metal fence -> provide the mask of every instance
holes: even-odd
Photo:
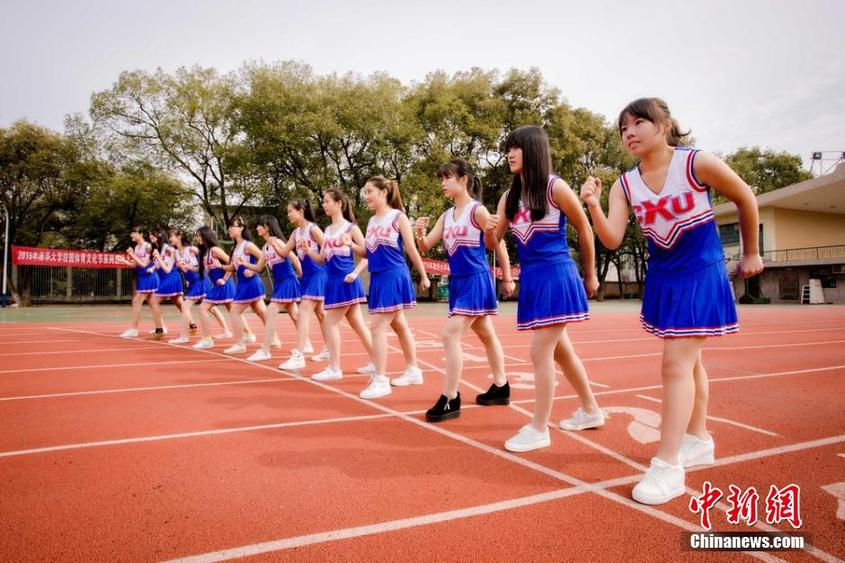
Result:
[[[813,260],[826,260],[845,259],[845,245],[834,245],[832,246],[813,247],[768,251],[763,252],[763,258],[764,262],[812,261]]]
[[[16,266],[12,276],[16,287],[20,288],[24,277],[30,276],[30,296],[32,304],[55,303],[112,302],[132,301],[134,281],[132,269],[113,269],[33,266]]]
[[[30,298],[33,304],[82,303],[105,303],[130,302],[133,297],[135,280],[133,269],[114,269],[32,266],[15,266],[12,275],[15,287],[21,288],[20,282],[24,276],[31,275]],[[262,274],[268,300],[272,290],[272,282],[266,269]]]

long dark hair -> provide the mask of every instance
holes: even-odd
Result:
[[[154,250],[158,250],[160,254],[167,239],[166,238],[165,229],[161,227],[156,227],[152,228],[148,231],[148,240],[152,246]],[[156,238],[155,242],[151,241],[154,236]]]
[[[475,174],[471,166],[466,160],[459,158],[455,158],[441,165],[437,172],[437,176],[440,180],[446,177],[454,177],[456,178],[467,177],[467,187],[470,197],[476,201],[483,202],[482,195],[483,190],[481,181]]]
[[[525,208],[530,209],[532,221],[539,221],[545,216],[548,208],[547,188],[551,171],[551,156],[548,136],[540,126],[528,125],[517,128],[508,135],[505,144],[505,153],[512,147],[522,148],[522,170],[520,174],[515,174],[507,197],[505,214],[509,221],[513,220],[519,208],[520,199]]]
[[[395,180],[389,180],[380,175],[369,178],[366,183],[370,183],[380,190],[388,192],[386,197],[387,203],[391,208],[400,210],[402,212],[406,211],[402,202],[401,195],[398,184]]]
[[[687,145],[690,131],[683,132],[676,119],[672,117],[666,102],[659,98],[652,97],[637,99],[627,105],[619,114],[617,123],[620,134],[626,116],[644,119],[658,125],[665,125],[667,129],[667,144],[674,147]]]
[[[271,235],[281,240],[286,243],[287,241],[283,233],[278,220],[274,215],[266,214],[259,217],[257,224],[262,226],[270,231]]]
[[[199,237],[201,242],[198,246],[199,250],[199,274],[201,278],[205,273],[205,258],[214,246],[218,248],[219,244],[213,230],[208,226],[204,225],[195,231]]]
[[[339,188],[333,187],[328,189],[324,192],[324,196],[327,195],[334,201],[341,204],[342,216],[351,223],[355,223],[356,221],[349,197]]]
[[[315,216],[311,205],[309,201],[301,198],[290,200],[289,205],[295,209],[301,211],[303,211],[303,215],[306,220],[311,223],[315,223]]]
[[[185,232],[179,228],[170,228],[167,234],[168,238],[175,235],[179,238],[183,246],[191,246],[191,242],[188,239]]]
[[[227,227],[234,226],[242,228],[242,238],[247,241],[252,242],[254,238],[246,222],[242,216],[239,215],[232,218],[229,223]]]

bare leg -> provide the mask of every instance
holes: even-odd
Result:
[[[698,360],[701,347],[704,341],[703,336],[693,338],[669,338],[664,340],[664,349],[662,367],[662,372],[664,393],[661,412],[661,439],[657,454],[658,459],[675,466],[679,463],[678,456],[683,435],[689,426],[692,416],[696,390],[694,376],[695,365]]]
[[[492,321],[489,316],[484,316],[475,318],[478,319],[470,325],[482,343],[485,349],[492,372],[495,384],[499,387],[503,386],[507,383],[507,379],[504,367],[504,355],[501,343],[494,330]]]
[[[534,368],[535,388],[535,408],[532,423],[535,429],[539,431],[545,431],[551,412],[553,401],[555,382],[554,353],[555,347],[561,336],[563,328],[560,324],[534,330],[531,346],[531,360]]]

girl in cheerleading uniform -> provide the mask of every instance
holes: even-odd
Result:
[[[363,235],[356,223],[349,199],[339,188],[330,188],[323,195],[323,209],[332,222],[325,230],[323,243],[319,254],[308,246],[307,254],[310,259],[319,264],[325,264],[327,275],[324,306],[326,313],[325,328],[326,340],[330,353],[329,365],[323,370],[313,375],[313,379],[319,381],[341,380],[343,376],[340,365],[340,323],[345,317],[364,346],[368,356],[372,357],[372,336],[364,321],[359,305],[367,301],[359,275],[367,265],[367,259],[361,259],[356,267],[352,250],[344,242],[344,237],[349,236],[354,243],[363,244]],[[357,373],[372,373],[374,369],[373,363],[357,369]]]
[[[270,347],[282,347],[276,334],[275,321],[280,308],[284,307],[296,329],[298,314],[298,303],[301,298],[301,290],[297,274],[301,274],[301,265],[295,253],[285,251],[286,240],[277,219],[271,215],[264,215],[259,218],[256,228],[258,234],[265,242],[262,249],[262,255],[256,264],[244,264],[247,268],[259,274],[266,267],[271,268],[273,280],[273,291],[270,304],[266,311],[264,340],[261,347],[247,359],[256,362],[271,359]]]
[[[367,258],[370,275],[370,283],[368,300],[373,341],[373,361],[375,368],[368,386],[360,393],[360,397],[370,399],[391,394],[391,385],[404,386],[423,383],[423,374],[416,364],[416,352],[413,336],[403,313],[404,309],[412,308],[416,305],[415,292],[403,252],[403,247],[421,276],[421,288],[428,289],[430,285],[422,260],[414,244],[412,227],[404,211],[398,184],[379,175],[368,179],[363,189],[363,196],[374,215],[369,221],[363,245],[354,242],[350,233],[343,234],[343,240],[358,256]],[[385,375],[387,366],[387,328],[389,324],[399,338],[406,364],[406,369],[402,376],[391,380]]]
[[[130,239],[135,244],[134,248],[130,246],[126,251],[128,258],[119,258],[124,264],[134,267],[136,276],[135,291],[132,302],[132,310],[131,327],[121,334],[120,338],[133,338],[138,336],[138,327],[144,302],[150,301],[158,285],[158,275],[154,272],[148,272],[151,260],[152,246],[145,240],[143,228],[136,226],[130,232]]]
[[[200,282],[200,278],[198,272],[197,249],[190,245],[181,229],[170,229],[168,233],[171,245],[175,249],[176,267],[183,277],[183,287],[188,288],[183,296],[182,311],[182,328],[180,336],[168,342],[172,344],[184,344],[189,342],[189,334],[196,334],[197,326],[193,320],[191,308],[194,302],[201,300],[205,296],[206,285]]]
[[[737,316],[724,263],[724,256],[716,228],[710,198],[713,188],[731,200],[738,206],[742,238],[742,255],[738,271],[741,276],[753,276],[763,271],[758,246],[758,212],[755,197],[743,180],[716,156],[683,146],[685,135],[671,115],[665,102],[657,98],[642,98],[631,103],[619,114],[618,125],[625,149],[640,160],[636,166],[623,174],[610,190],[608,216],[600,206],[601,182],[590,176],[582,187],[581,197],[587,206],[599,238],[607,248],[616,249],[623,239],[630,209],[635,215],[642,232],[648,239],[648,267],[640,321],[645,330],[663,339],[661,440],[657,452],[643,478],[633,489],[632,496],[636,501],[647,504],[661,504],[684,494],[685,467],[714,464],[714,443],[706,429],[708,390],[707,376],[701,359],[701,348],[707,337],[732,333],[738,331]]]
[[[207,279],[206,294],[200,307],[200,318],[203,338],[192,347],[200,350],[214,348],[214,343],[211,333],[211,324],[210,313],[214,312],[223,329],[223,333],[218,336],[222,338],[230,338],[232,335],[217,305],[223,305],[229,310],[233,301],[236,290],[235,284],[231,279],[231,272],[227,272],[222,265],[229,263],[229,257],[220,246],[210,226],[201,226],[196,233],[196,239],[199,251],[198,262],[198,271],[200,279]]]
[[[294,199],[287,206],[287,219],[297,226],[292,233],[285,247],[286,253],[295,249],[300,262],[302,271],[300,312],[297,324],[297,332],[298,342],[297,347],[292,350],[290,358],[279,366],[280,369],[291,370],[302,370],[305,366],[305,355],[314,352],[309,339],[310,317],[316,315],[325,341],[325,331],[323,305],[325,295],[326,269],[308,256],[308,249],[316,252],[323,243],[323,233],[314,222],[314,216],[310,203],[303,199]],[[329,359],[328,349],[325,345],[321,353],[311,358],[316,361],[324,361]]]
[[[154,248],[152,255],[154,263],[149,270],[153,271],[158,270],[159,284],[150,302],[156,327],[152,339],[159,340],[168,332],[164,326],[160,305],[162,300],[170,299],[181,313],[183,301],[183,281],[176,264],[176,250],[168,241],[164,229],[159,228],[150,231],[149,236]]]
[[[497,214],[489,217],[484,231],[488,246],[498,243],[509,226],[516,239],[521,268],[517,320],[517,330],[532,330],[531,356],[535,378],[535,409],[532,421],[504,444],[509,451],[524,452],[551,445],[547,424],[553,407],[556,361],[579,397],[582,406],[568,419],[560,422],[560,429],[575,431],[603,426],[604,417],[593,396],[584,367],[574,349],[566,331],[567,323],[589,319],[587,294],[592,295],[599,288],[595,270],[593,234],[579,199],[565,182],[551,173],[551,158],[548,137],[542,128],[535,126],[523,126],[510,133],[505,145],[510,171],[514,174],[511,186],[500,199]],[[582,282],[576,265],[570,256],[566,238],[567,218],[577,231],[584,274]]]
[[[415,224],[417,242],[421,252],[431,249],[442,239],[448,255],[449,269],[449,319],[442,329],[442,338],[446,356],[446,375],[443,393],[435,404],[426,414],[427,420],[435,422],[460,416],[461,400],[458,389],[463,363],[462,338],[468,328],[472,328],[484,346],[493,372],[494,382],[488,392],[476,397],[478,404],[509,404],[509,385],[505,374],[503,350],[489,316],[497,314],[497,302],[494,284],[487,258],[482,226],[490,215],[481,202],[482,186],[468,162],[462,159],[454,159],[440,167],[438,174],[444,196],[454,202],[454,206],[440,216],[431,231],[426,235],[428,217],[419,217]],[[509,258],[503,241],[494,247],[503,272],[503,290],[506,295],[512,295],[515,285],[511,277]]]
[[[256,342],[255,334],[249,331],[248,323],[243,315],[248,308],[252,309],[260,319],[262,323],[266,323],[266,306],[264,302],[265,289],[259,273],[245,267],[247,263],[256,264],[262,256],[261,250],[252,242],[253,237],[246,223],[242,217],[238,216],[233,218],[228,227],[228,232],[235,245],[233,250],[231,263],[223,268],[235,272],[237,279],[236,290],[231,311],[234,331],[235,343],[223,351],[227,354],[241,354],[246,352],[246,343]]]

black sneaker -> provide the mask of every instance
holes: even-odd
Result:
[[[453,399],[448,399],[445,395],[441,395],[435,405],[426,412],[426,419],[430,422],[437,422],[453,418],[460,417],[460,393]]]
[[[476,399],[476,403],[480,405],[490,406],[491,405],[509,405],[510,389],[509,382],[506,382],[503,386],[499,387],[495,383],[491,385],[487,392],[477,395]]]

